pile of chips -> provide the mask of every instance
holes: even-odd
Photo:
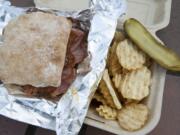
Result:
[[[102,117],[109,120],[118,120],[120,126],[124,129],[130,131],[135,131],[141,129],[146,123],[148,119],[149,110],[147,106],[141,102],[146,98],[149,94],[151,79],[151,72],[149,68],[149,58],[139,49],[127,38],[125,36],[122,32],[116,32],[115,36],[110,49],[107,60],[107,65],[103,75],[102,79],[96,92],[93,99],[101,103],[96,109],[98,115]]]

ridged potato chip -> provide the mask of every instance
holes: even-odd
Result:
[[[125,99],[127,100],[124,102],[125,105],[133,103],[139,104],[137,103],[141,102],[136,100],[130,99]]]
[[[115,33],[114,40],[115,41],[119,43],[119,42],[124,40],[125,38],[125,37],[124,33],[120,31],[116,31]]]
[[[113,100],[114,104],[115,105],[117,109],[121,109],[122,107],[121,103],[120,102],[117,94],[115,89],[114,89],[111,81],[108,73],[108,72],[107,68],[104,72],[103,77],[104,78],[102,78],[106,85]]]
[[[145,124],[147,122],[149,111],[147,107],[148,106],[146,106],[142,104],[129,104],[127,105],[119,111],[118,116],[118,120],[121,127],[126,130],[131,131],[135,131],[141,129]]]
[[[108,67],[110,76],[115,76],[115,74],[120,73],[122,72],[122,68],[120,64],[119,63],[116,53],[116,50],[118,43],[116,42],[115,41],[110,49],[108,57],[107,66]]]
[[[113,120],[117,119],[117,110],[105,105],[101,105],[97,108],[96,109],[96,110],[100,116],[106,118],[104,119]]]
[[[115,41],[112,43],[111,49],[110,47],[110,52],[109,53],[111,54],[111,58],[113,58],[113,57],[117,55],[115,55],[117,47],[119,42]]]
[[[101,93],[106,101],[107,105],[108,105],[113,108],[117,108],[116,107],[113,100],[107,87],[104,81],[102,79],[101,82],[100,82],[98,91]]]
[[[103,104],[103,105],[107,105],[106,99],[103,97],[103,95],[98,92],[96,92],[93,97],[93,99],[94,99],[99,102]]]
[[[145,54],[141,51],[134,45],[133,44],[130,40],[127,39],[119,43],[117,47],[116,52],[119,62],[123,68],[130,70],[135,70],[142,67],[145,62],[146,62],[146,58]]]
[[[119,88],[121,84],[122,76],[122,74],[115,74],[115,75],[112,80],[113,80],[114,85],[116,89],[120,89]]]
[[[114,76],[116,73],[120,73],[122,72],[122,68],[120,64],[119,65],[119,61],[117,57],[116,52],[117,46],[119,42],[124,40],[125,38],[124,34],[121,32],[116,31],[113,42],[112,41],[112,45],[109,51],[107,63],[107,65],[109,72],[110,76]]]
[[[130,72],[131,71],[124,68],[122,68],[122,74],[124,75]]]
[[[147,67],[143,67],[139,69],[128,73],[125,75],[121,81],[121,86],[120,84],[119,90],[124,98],[136,100],[140,101],[141,100],[149,95],[149,88],[151,80],[151,72]]]

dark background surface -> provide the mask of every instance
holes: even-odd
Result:
[[[171,75],[168,71],[168,75],[166,77],[166,81],[165,86],[163,103],[162,114],[160,121],[156,128],[149,134],[147,135],[180,135],[180,73],[178,74]],[[170,23],[168,27],[158,32],[157,33],[157,34],[160,38],[167,46],[171,48],[179,54],[180,54],[180,0],[172,0],[172,6],[171,19]],[[22,123],[17,122],[4,117],[0,116],[0,135],[24,135],[27,128],[27,125]],[[88,126],[86,133],[86,135],[114,135],[112,134],[93,127]],[[38,127],[36,134],[34,135],[55,135],[55,132],[39,128]],[[25,6],[31,4],[32,6],[32,4],[31,0],[11,0],[15,3],[20,3],[20,5]]]

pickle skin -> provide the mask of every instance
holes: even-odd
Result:
[[[129,18],[131,19],[126,20],[124,24],[124,29],[128,37],[143,51],[153,59],[160,65],[165,68],[172,71],[180,71],[180,57],[174,52],[170,49],[165,46],[161,43],[156,40],[156,39],[140,22],[133,18]]]

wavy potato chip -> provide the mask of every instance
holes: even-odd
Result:
[[[124,40],[125,38],[125,37],[124,33],[120,31],[116,31],[115,33],[114,40],[115,41],[119,43],[119,42]]]
[[[116,50],[118,43],[116,42],[115,41],[110,49],[107,63],[107,66],[109,70],[109,74],[112,76],[115,76],[115,74],[120,73],[122,72],[122,68],[120,64],[119,63],[118,58],[116,54]]]
[[[131,99],[126,99],[126,101],[124,103],[125,105],[134,103],[138,104],[140,101],[135,100]]]
[[[114,89],[108,73],[108,72],[107,68],[104,72],[102,79],[99,85],[99,90],[100,92],[106,100],[107,104],[111,107],[113,108],[120,109],[122,108],[122,106],[117,94],[116,93],[115,89]]]
[[[115,74],[115,75],[112,80],[116,89],[119,89],[120,85],[121,85],[122,75],[123,74]]]
[[[103,77],[103,79],[106,85],[113,100],[114,104],[115,105],[117,109],[121,109],[122,107],[121,103],[120,102],[117,94],[114,88],[113,87],[113,86],[108,73],[108,72],[107,68],[104,72]]]
[[[130,70],[135,70],[142,67],[145,62],[146,62],[146,58],[145,54],[141,51],[134,45],[133,44],[130,40],[127,39],[119,43],[117,47],[116,52],[119,62],[123,68]]]
[[[118,116],[118,120],[121,127],[126,130],[131,131],[135,131],[141,129],[145,124],[147,122],[149,111],[147,107],[148,106],[146,106],[142,104],[129,104],[127,105],[119,111]]]
[[[119,62],[118,58],[116,54],[116,50],[119,42],[124,40],[125,38],[124,34],[121,32],[116,31],[113,42],[112,41],[112,45],[109,51],[107,63],[107,65],[109,72],[110,76],[114,76],[116,73],[120,73],[122,72],[122,68]]]
[[[119,89],[121,85],[121,81],[123,77],[123,74],[116,74],[113,78],[112,80],[116,89],[117,89],[118,93],[119,101],[120,99],[121,103],[125,103],[126,101],[126,99],[124,98],[119,90]]]
[[[124,68],[122,68],[122,74],[124,75],[130,72],[131,71]]]
[[[110,53],[112,58],[115,56],[117,55],[115,55],[117,47],[119,42],[115,41],[114,41],[110,49],[110,52],[108,53]]]
[[[98,111],[99,116],[104,117],[104,118],[109,120],[113,120],[117,119],[117,110],[105,105],[101,105],[97,108],[96,109],[97,113]]]
[[[140,101],[141,100],[149,95],[149,88],[151,80],[151,72],[147,67],[143,67],[139,69],[128,73],[125,75],[121,81],[121,86],[120,84],[119,90],[124,98],[136,100]]]
[[[103,95],[98,92],[96,92],[93,97],[93,99],[94,99],[99,102],[103,104],[103,105],[107,105],[106,99],[103,97]]]
[[[101,82],[100,82],[98,91],[101,93],[106,101],[107,105],[108,105],[113,108],[117,108],[116,107],[112,98],[112,96],[111,96],[109,91],[104,81],[102,79]]]

